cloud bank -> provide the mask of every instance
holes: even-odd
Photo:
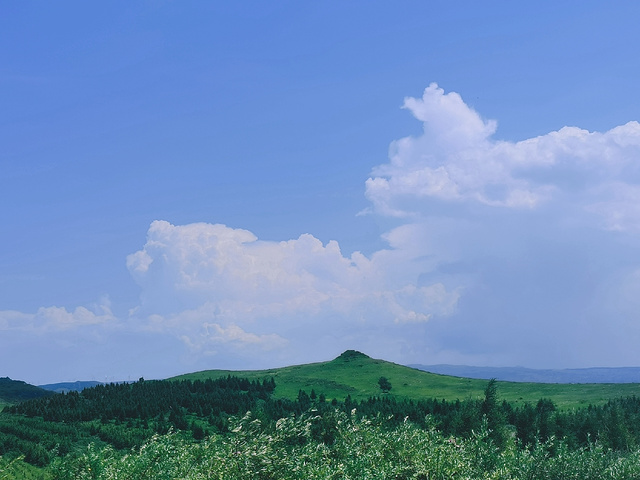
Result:
[[[391,145],[389,163],[376,167],[366,184],[366,195],[372,204],[372,214],[396,217],[402,225],[387,235],[406,247],[431,255],[437,265],[435,273],[425,272],[425,277],[465,287],[458,311],[445,328],[434,323],[426,351],[436,352],[440,361],[508,365],[557,366],[605,364],[638,364],[632,343],[637,340],[637,317],[628,306],[631,297],[640,293],[634,280],[638,267],[637,236],[639,232],[640,156],[640,123],[633,121],[603,133],[568,127],[517,143],[496,140],[497,122],[484,119],[455,93],[446,93],[434,83],[425,90],[422,98],[405,98],[404,107],[424,125],[422,135],[400,139]],[[624,299],[612,292],[629,292]]]
[[[496,139],[497,121],[484,119],[457,94],[431,84],[420,98],[406,98],[403,105],[424,128],[421,134],[392,142],[388,162],[373,169],[364,192],[371,205],[367,213],[391,221],[395,226],[382,236],[389,246],[368,257],[358,252],[345,256],[335,240],[324,244],[310,233],[279,242],[261,240],[248,230],[204,223],[174,225],[160,219],[150,224],[145,245],[125,259],[128,270],[140,289],[140,303],[125,316],[116,319],[106,302],[93,308],[43,307],[34,314],[9,311],[0,312],[0,330],[61,337],[72,331],[129,332],[136,338],[180,349],[167,354],[189,368],[255,368],[325,359],[347,348],[358,348],[370,354],[405,363],[455,363],[549,367],[639,365],[635,347],[640,334],[637,300],[640,296],[640,123],[633,121],[604,132],[590,132],[571,125],[539,137],[510,142]]]
[[[263,242],[250,232],[221,225],[198,224],[175,226],[159,220],[151,225],[145,247],[128,257],[127,266],[142,289],[141,302],[134,315],[146,319],[151,327],[178,335],[191,351],[212,355],[244,355],[305,361],[304,353],[357,347],[399,361],[554,366],[637,363],[628,336],[617,332],[636,333],[632,305],[640,292],[637,277],[640,266],[634,240],[640,224],[640,123],[631,122],[602,133],[569,126],[539,137],[513,142],[496,140],[497,121],[484,119],[455,92],[448,93],[432,83],[419,98],[405,98],[404,107],[424,126],[421,135],[399,139],[391,144],[388,163],[375,167],[365,185],[365,194],[371,203],[368,214],[394,219],[397,225],[383,236],[389,247],[368,257],[357,252],[345,258],[335,240],[325,245],[308,233],[284,242]]]
[[[127,258],[127,267],[142,289],[141,304],[131,315],[147,320],[149,328],[166,330],[180,336],[189,348],[208,354],[245,352],[253,356],[258,351],[309,348],[322,336],[339,337],[346,333],[350,337],[363,330],[389,329],[398,324],[426,322],[435,315],[446,316],[454,311],[459,295],[438,282],[417,286],[414,268],[388,276],[388,265],[398,259],[392,250],[379,252],[370,259],[357,252],[348,257],[343,256],[336,241],[324,244],[310,234],[301,235],[298,239],[279,242],[262,241],[246,230],[202,223],[176,226],[164,221],[154,221],[150,227],[145,247]]]
[[[435,201],[460,203],[465,202],[505,208],[533,209],[551,203],[599,217],[600,227],[616,230],[636,230],[638,223],[637,199],[639,194],[640,168],[638,160],[640,145],[640,123],[633,121],[604,133],[591,132],[575,127],[565,127],[556,132],[515,143],[492,140],[498,124],[494,121],[485,121],[455,93],[446,93],[434,83],[425,90],[422,98],[406,98],[403,106],[423,123],[424,130],[422,136],[402,138],[392,144],[389,163],[375,168],[373,177],[366,182],[366,194],[378,214],[404,216],[424,212]]]

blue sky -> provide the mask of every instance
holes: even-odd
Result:
[[[0,375],[39,384],[58,381],[157,378],[208,368],[263,368],[331,359],[349,347],[399,363],[450,363],[493,366],[566,367],[640,365],[640,115],[638,44],[640,7],[636,2],[380,2],[163,2],[13,3],[0,5],[0,75]]]

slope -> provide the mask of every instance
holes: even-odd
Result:
[[[22,381],[13,380],[7,377],[0,377],[0,406],[16,403],[22,401],[49,395],[52,395],[53,393],[33,385],[28,384]]]
[[[598,367],[567,369],[533,369],[521,367],[483,367],[460,365],[453,365],[445,364],[431,365],[411,364],[410,367],[429,372],[446,375],[487,380],[493,378],[499,380],[515,382],[550,383],[640,383],[640,367]]]
[[[349,394],[355,401],[382,394],[377,381],[383,375],[393,384],[389,395],[398,398],[417,400],[428,398],[444,399],[450,401],[482,398],[488,381],[435,374],[377,359],[373,359],[362,353],[350,350],[331,361],[264,370],[246,371],[210,370],[178,376],[171,379],[201,380],[229,375],[247,378],[251,380],[273,377],[276,383],[275,397],[295,399],[300,389],[310,393],[313,388],[318,395],[322,393],[329,399],[335,398],[342,400]],[[498,382],[498,391],[501,398],[515,404],[527,402],[535,404],[540,398],[550,398],[558,407],[567,408],[601,404],[612,398],[623,396],[640,395],[640,384],[554,384]]]

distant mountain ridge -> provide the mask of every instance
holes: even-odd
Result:
[[[551,383],[571,384],[576,383],[640,383],[640,367],[601,367],[570,369],[533,369],[521,367],[482,367],[444,364],[430,365],[413,364],[409,367],[432,373],[466,378],[481,379],[489,379],[494,378],[498,380],[516,382]]]
[[[66,393],[70,391],[75,391],[79,392],[87,388],[93,387],[98,385],[103,384],[103,382],[93,381],[77,381],[75,382],[65,382],[55,383],[51,384],[39,385],[40,388],[58,393]]]

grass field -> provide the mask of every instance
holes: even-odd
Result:
[[[265,370],[245,371],[209,370],[173,377],[172,380],[179,379],[201,380],[229,375],[252,379],[274,378],[276,382],[275,397],[295,399],[300,389],[310,392],[313,388],[317,394],[323,393],[329,400],[336,398],[342,401],[348,395],[359,400],[382,394],[377,381],[383,375],[393,384],[390,396],[415,400],[427,398],[444,399],[448,401],[483,398],[487,381],[434,374],[384,361],[370,358],[365,355],[349,353],[327,362],[316,363]],[[605,403],[608,399],[623,396],[640,395],[640,384],[554,384],[498,382],[499,397],[517,405],[526,402],[535,403],[541,398],[549,398],[560,408],[575,408]]]

